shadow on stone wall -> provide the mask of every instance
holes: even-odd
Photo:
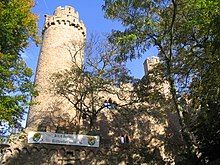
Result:
[[[55,165],[64,164],[72,164],[76,165],[81,164],[85,165],[90,164],[113,164],[111,165],[120,164],[152,164],[163,165],[172,163],[171,155],[176,151],[172,143],[167,143],[167,138],[170,134],[165,127],[164,134],[152,128],[158,125],[164,125],[165,123],[164,117],[160,113],[156,113],[156,109],[151,110],[135,109],[130,110],[126,109],[114,110],[116,109],[105,109],[99,113],[95,124],[92,130],[89,130],[89,125],[86,118],[82,118],[80,115],[76,115],[73,119],[68,118],[68,114],[65,117],[49,118],[49,116],[44,116],[42,122],[47,125],[46,131],[50,132],[69,133],[75,133],[92,135],[96,135],[100,136],[100,148],[83,147],[60,145],[38,144],[27,144],[27,134],[25,133],[19,136],[16,136],[10,148],[6,150],[3,164],[20,165],[34,165],[51,164]],[[129,142],[122,144],[120,138],[123,135],[127,135]]]

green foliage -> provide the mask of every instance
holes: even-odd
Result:
[[[28,44],[28,40],[30,37],[37,41],[37,23],[36,25],[37,17],[30,11],[34,4],[34,1],[30,0],[13,0],[7,1],[5,0],[0,2],[0,66],[0,120],[6,122],[7,122],[11,125],[15,125],[22,117],[24,112],[25,107],[29,105],[30,95],[33,91],[33,85],[30,80],[32,74],[32,70],[26,66],[26,65],[20,54],[26,48]]]
[[[164,91],[163,83],[168,83],[163,80],[163,74],[161,70],[161,66],[158,62],[157,66],[156,64],[153,69],[149,71],[150,72],[141,79],[142,80],[136,80],[138,81],[134,83],[134,92],[137,93],[138,98],[141,99],[138,101],[142,102],[146,102],[149,104],[153,105],[157,104],[166,105],[170,100],[166,95]],[[162,112],[162,111],[163,110],[159,111]]]
[[[193,130],[191,130],[194,134],[198,144],[199,151],[200,151],[202,155],[201,159],[205,160],[208,159],[209,161],[213,161],[219,158],[219,154],[218,154],[214,151],[216,151],[220,149],[220,142],[219,144],[220,138],[219,132],[220,118],[219,113],[220,103],[218,102],[214,103],[213,101],[210,101],[207,105],[202,107],[200,112],[197,114],[196,123],[192,123],[191,127],[189,127]]]
[[[219,94],[220,84],[219,67],[220,61],[219,57],[220,53],[219,44],[219,39],[220,35],[219,30],[219,21],[220,5],[219,1],[200,1],[194,5],[196,6],[192,12],[191,20],[185,22],[186,27],[193,29],[190,35],[186,38],[184,43],[186,46],[177,52],[179,56],[175,60],[180,61],[178,67],[176,70],[179,77],[178,81],[182,87],[181,92],[187,94],[190,100],[189,107],[191,112],[190,117],[192,118],[189,128],[196,138],[198,150],[202,153],[201,159],[211,161],[216,159],[219,157],[214,151],[219,149],[220,136],[218,134],[219,130],[219,104],[220,92]],[[180,32],[181,36],[185,34]]]
[[[213,117],[211,113],[219,115],[219,104],[220,76],[219,72],[220,60],[219,56],[220,54],[219,48],[220,34],[219,22],[220,10],[220,1],[216,0],[164,0],[158,1],[148,0],[144,1],[132,0],[106,0],[103,7],[107,18],[119,20],[125,27],[125,31],[114,31],[109,38],[111,42],[118,44],[121,55],[116,59],[123,60],[137,58],[144,54],[149,47],[153,46],[157,47],[159,51],[158,55],[162,62],[164,75],[165,79],[169,82],[171,94],[175,109],[179,117],[179,121],[183,130],[183,138],[187,132],[186,142],[188,141],[188,147],[190,150],[193,143],[193,138],[189,142],[188,137],[196,137],[195,144],[198,150],[202,155],[198,160],[209,161],[218,158],[214,153],[214,149],[218,146],[220,139],[218,135],[219,129],[219,117]],[[181,114],[186,112],[189,114],[187,119]],[[206,125],[207,130],[204,130],[203,124]],[[129,36],[136,36],[131,39],[129,41]],[[196,121],[200,124],[195,126]]]

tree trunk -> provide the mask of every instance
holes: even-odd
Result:
[[[91,131],[92,130],[97,118],[96,114],[94,114],[88,118],[90,119],[89,126],[89,130]]]

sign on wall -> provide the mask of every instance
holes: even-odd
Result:
[[[99,147],[99,144],[100,140],[99,136],[93,136],[77,134],[62,134],[58,133],[42,132],[38,132],[30,131],[28,134],[28,143],[37,143],[54,144],[71,145],[83,146],[92,147]]]

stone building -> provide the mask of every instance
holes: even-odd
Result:
[[[31,107],[28,117],[27,127],[23,133],[13,136],[9,147],[6,151],[3,158],[3,164],[21,165],[40,165],[44,164],[59,165],[80,164],[84,165],[97,164],[135,164],[146,164],[150,162],[152,164],[169,164],[173,163],[172,152],[166,155],[166,150],[168,150],[171,144],[166,144],[167,137],[166,132],[171,123],[164,120],[158,120],[160,114],[158,108],[153,105],[152,106],[146,105],[147,109],[143,106],[136,105],[132,111],[125,111],[122,113],[112,110],[107,110],[99,114],[97,122],[97,132],[94,133],[100,137],[100,142],[99,147],[94,147],[74,145],[35,143],[28,143],[27,136],[30,131],[41,132],[50,132],[46,135],[64,136],[72,137],[74,133],[74,127],[81,123],[77,123],[74,118],[77,114],[66,100],[60,97],[52,95],[50,91],[50,78],[52,74],[63,70],[68,69],[72,66],[72,61],[74,61],[80,66],[83,62],[83,52],[81,48],[85,40],[86,34],[86,29],[78,14],[73,7],[69,6],[57,8],[52,16],[45,15],[46,18],[43,33],[43,41],[40,53],[35,81],[39,94],[33,101],[37,103]],[[149,59],[144,63],[145,75],[159,62],[158,58]],[[120,139],[123,135],[129,137],[129,142],[122,144]],[[66,127],[61,134],[56,134],[58,127]],[[180,139],[177,135],[172,134],[173,140]]]
[[[54,103],[62,102],[58,107],[58,108],[62,107],[62,111],[58,112],[53,115],[62,115],[63,112],[67,112],[72,107],[65,102],[63,102],[62,98],[54,97],[50,92],[50,78],[52,74],[70,68],[73,60],[77,60],[78,65],[82,64],[83,56],[82,51],[79,51],[83,44],[85,39],[86,33],[86,29],[83,23],[79,18],[78,12],[73,8],[69,6],[63,7],[65,8],[59,7],[57,8],[52,16],[45,15],[46,19],[43,31],[43,41],[40,53],[36,75],[35,82],[37,86],[37,90],[39,91],[39,95],[32,100],[38,104],[31,107],[28,118],[27,127],[33,129],[37,126],[48,124],[47,121],[42,121],[42,113],[50,118],[53,108]]]

